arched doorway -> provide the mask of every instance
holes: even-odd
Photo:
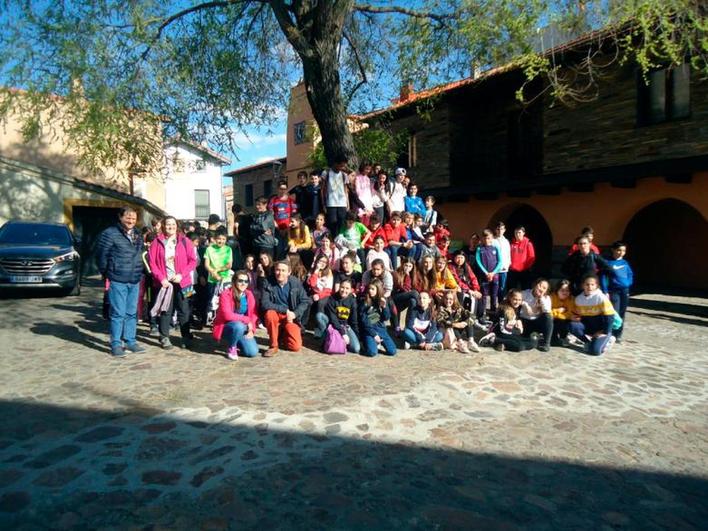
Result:
[[[627,225],[623,238],[627,246],[627,258],[635,273],[636,285],[648,288],[683,288],[708,290],[708,228],[708,223],[698,210],[683,201],[672,199],[666,199],[651,204],[637,212]]]
[[[521,203],[516,203],[507,206],[498,211],[492,218],[489,225],[492,229],[498,221],[503,221],[507,227],[506,237],[511,241],[513,237],[513,232],[516,227],[521,226],[525,227],[527,236],[533,243],[536,254],[536,263],[534,267],[534,273],[540,276],[551,276],[553,261],[553,240],[550,228],[542,214],[532,206]]]

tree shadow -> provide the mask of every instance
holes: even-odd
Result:
[[[645,299],[640,299],[633,297],[630,301],[630,308],[637,308],[685,315],[708,318],[708,305],[697,305],[685,303],[681,303],[672,301],[665,301]]]
[[[357,426],[358,432],[344,437],[337,429],[346,419],[340,418],[321,428],[284,429],[276,418],[258,422],[246,419],[249,412],[235,408],[208,422],[128,406],[121,413],[69,408],[36,403],[1,401],[0,406],[0,459],[4,463],[0,479],[0,525],[6,529],[38,529],[50,526],[79,528],[268,529],[535,529],[660,528],[683,529],[704,527],[708,517],[708,480],[703,477],[528,458],[418,446],[408,441],[386,442],[367,439],[368,426]]]

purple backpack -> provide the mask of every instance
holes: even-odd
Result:
[[[346,354],[346,344],[344,341],[343,337],[332,325],[328,325],[325,336],[324,343],[324,351],[328,354]]]

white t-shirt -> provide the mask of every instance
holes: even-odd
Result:
[[[372,263],[375,259],[381,259],[384,263],[385,269],[389,271],[393,271],[391,264],[390,257],[386,251],[377,252],[375,249],[370,249],[366,257],[366,270],[370,270]]]
[[[520,314],[522,318],[533,320],[545,313],[551,313],[551,308],[552,308],[550,296],[544,295],[541,299],[539,305],[531,289],[527,289],[522,292],[522,306]],[[531,308],[529,312],[527,306]]]
[[[345,184],[346,178],[346,174],[343,172],[336,172],[330,169],[323,172],[322,176],[323,180],[326,184],[326,194],[325,203],[326,207],[347,207],[347,192]]]
[[[499,236],[501,237],[495,238],[495,241],[500,251],[500,256],[502,265],[500,272],[508,272],[511,262],[510,242],[503,236]]]
[[[392,193],[390,198],[391,210],[393,212],[405,212],[405,198],[407,194],[404,185],[395,181]]]

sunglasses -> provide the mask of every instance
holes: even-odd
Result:
[[[241,284],[247,284],[249,283],[249,279],[238,279],[237,278],[236,283]]]

